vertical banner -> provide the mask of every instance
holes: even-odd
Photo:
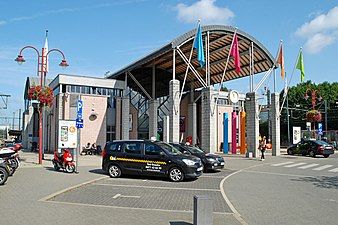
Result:
[[[232,154],[237,154],[236,147],[237,143],[236,139],[237,131],[237,126],[236,128],[237,122],[237,116],[236,112],[232,112]]]
[[[186,117],[184,116],[180,116],[179,125],[180,132],[183,133],[185,132],[186,122]]]
[[[228,117],[228,113],[223,113],[223,152],[224,154],[228,154],[229,149],[228,148],[228,121],[229,123]]]
[[[245,154],[246,152],[246,114],[243,110],[241,113],[240,111],[240,129],[241,127],[240,132],[240,154]]]
[[[293,144],[296,144],[300,142],[301,140],[301,127],[293,127]]]

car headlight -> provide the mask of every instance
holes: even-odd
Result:
[[[182,160],[186,165],[191,166],[195,165],[195,162],[192,160],[188,159],[184,159]]]
[[[216,161],[214,158],[207,158],[208,161],[212,163]]]

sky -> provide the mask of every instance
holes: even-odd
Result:
[[[18,117],[19,108],[23,109],[23,99],[24,87],[27,76],[37,76],[37,53],[31,49],[24,50],[23,55],[27,61],[20,66],[14,61],[23,47],[28,45],[36,47],[40,52],[45,42],[45,33],[48,29],[48,39],[49,49],[56,48],[63,52],[69,65],[65,71],[58,66],[62,59],[61,54],[52,52],[49,56],[49,71],[46,77],[52,79],[59,73],[103,77],[106,72],[113,72],[120,69],[160,47],[170,42],[177,37],[196,28],[197,20],[201,19],[201,26],[214,24],[229,25],[236,27],[252,36],[267,48],[273,56],[276,56],[280,41],[283,40],[283,47],[286,76],[292,87],[300,82],[300,70],[294,70],[299,50],[302,46],[305,70],[305,79],[317,83],[326,82],[337,82],[338,69],[336,65],[338,57],[338,2],[333,0],[286,0],[282,1],[260,0],[97,0],[61,0],[55,1],[37,0],[31,1],[19,0],[2,2],[0,9],[0,94],[10,95],[7,109],[3,109],[5,103],[0,98],[0,126],[4,121],[4,117]],[[244,78],[224,84],[229,88],[244,93],[249,92],[249,78]],[[277,75],[277,91],[280,92],[284,86],[284,81]],[[256,75],[254,81],[256,85],[263,75]],[[271,81],[263,85],[272,87]]]

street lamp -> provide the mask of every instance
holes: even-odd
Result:
[[[62,55],[63,59],[59,65],[64,68],[70,65],[67,64],[64,54],[63,53],[63,52],[58,49],[52,49],[48,51],[47,51],[46,47],[42,48],[41,55],[40,53],[37,48],[36,48],[32,46],[26,46],[21,49],[19,55],[15,60],[20,66],[24,61],[25,63],[25,60],[22,55],[23,50],[30,48],[35,50],[37,52],[38,58],[38,73],[40,76],[40,85],[43,86],[44,84],[44,79],[46,75],[47,71],[47,67],[48,57],[49,53],[54,52],[58,52]],[[42,107],[39,107],[39,164],[42,164],[42,159],[43,131],[43,122]]]
[[[308,93],[309,92],[311,92],[311,98],[313,109],[314,111],[316,104],[316,92],[319,95],[318,100],[321,101],[322,99],[322,98],[319,94],[319,90],[313,89],[308,89],[310,88],[306,89],[305,99],[308,99],[309,98]]]

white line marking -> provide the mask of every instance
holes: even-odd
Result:
[[[333,166],[334,165],[326,165],[322,166],[311,170],[316,170],[317,171],[326,169]]]
[[[338,172],[338,168],[334,168],[336,169],[329,170],[329,172]]]
[[[120,198],[118,197],[123,198],[139,198],[142,196],[130,196],[118,194],[117,193],[114,197],[113,195],[113,199]]]
[[[307,163],[297,163],[295,164],[294,164],[283,166],[287,168],[295,167],[306,164]]]
[[[245,170],[245,169],[242,169],[240,170],[230,174],[223,179],[222,180],[220,184],[220,187],[221,193],[225,201],[231,210],[234,214],[235,219],[243,225],[248,225],[248,223],[243,219],[241,215],[232,204],[226,195],[224,189],[223,190],[224,183],[228,178],[232,176]],[[261,165],[257,165],[251,166],[247,168],[246,169],[248,169],[261,166],[264,164],[259,164]]]
[[[113,199],[115,199],[119,197],[120,196],[122,195],[120,194],[115,194],[117,195],[113,196]]]
[[[320,165],[318,164],[310,164],[308,165],[304,165],[306,166],[299,167],[299,169],[306,169]]]
[[[273,164],[270,166],[280,166],[290,164],[294,162],[285,162],[283,163]]]

